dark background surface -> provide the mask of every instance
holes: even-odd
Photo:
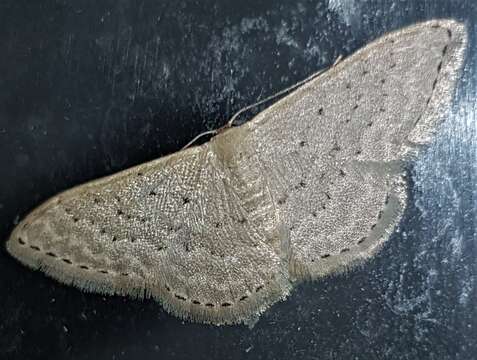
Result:
[[[221,126],[237,110],[283,88],[332,63],[341,54],[345,56],[385,32],[420,20],[438,17],[452,17],[465,21],[471,34],[466,67],[451,114],[434,141],[409,168],[410,204],[398,229],[380,253],[363,266],[342,275],[297,287],[287,301],[272,306],[252,329],[242,326],[215,327],[183,322],[165,313],[153,300],[144,301],[82,293],[23,267],[0,250],[0,359],[385,359],[475,359],[477,355],[477,129],[475,84],[477,4],[472,0],[415,0],[232,1],[150,1],[128,0],[94,1],[74,0],[52,1],[1,0],[0,7],[0,239],[6,240],[15,223],[38,203],[66,188],[178,150],[199,132]]]

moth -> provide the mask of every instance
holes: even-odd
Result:
[[[430,141],[438,124],[445,118],[464,59],[466,40],[465,26],[453,20],[432,20],[389,33],[309,81],[244,124],[221,132],[208,142],[76,187],[55,196],[36,208],[15,228],[6,244],[7,250],[23,264],[41,271],[65,284],[70,284],[87,291],[157,299],[169,313],[194,321],[215,324],[246,323],[289,294],[294,285],[305,280],[312,280],[345,270],[371,257],[391,235],[407,204],[404,164],[413,159],[419,148]]]

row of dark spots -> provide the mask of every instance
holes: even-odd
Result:
[[[116,213],[118,217],[119,216],[124,216],[129,220],[133,219],[131,218],[133,217],[129,214],[125,214],[123,210],[122,209],[118,209]],[[76,223],[80,221],[80,220],[77,216],[73,216],[73,222]],[[69,215],[73,214],[72,213],[71,209],[67,208],[66,207],[65,212]],[[97,198],[93,198],[95,199],[93,200],[95,204],[99,204],[100,202],[101,201]],[[146,218],[140,218],[139,220],[143,223],[147,222],[146,221]],[[90,222],[93,226],[95,223],[94,219],[90,219]],[[120,198],[116,196],[115,197],[116,201],[120,203]],[[104,233],[104,229],[100,231],[102,232],[100,233]]]
[[[192,298],[191,303],[195,305],[202,305],[202,304],[207,307],[211,308],[216,306],[216,304],[209,302],[207,302],[203,303],[198,300]],[[174,297],[179,300],[184,302],[188,300],[185,296],[175,293],[173,293]],[[231,302],[224,302],[219,305],[222,307],[229,307],[235,305]],[[239,302],[242,302],[248,299],[249,297],[248,295],[244,295],[239,298]],[[255,288],[255,292],[257,292],[261,291],[264,287],[264,285],[260,285]],[[172,292],[171,288],[167,285],[165,287],[168,292]]]
[[[321,254],[320,257],[322,259],[326,259],[332,257],[332,255],[328,253],[324,253],[326,254]],[[340,250],[340,254],[345,253],[350,251],[350,248],[344,248]],[[312,262],[314,262],[314,259],[312,259]]]
[[[391,38],[389,41],[390,44],[394,45],[396,41],[396,40]],[[396,63],[394,62],[392,62],[390,66],[390,69],[394,68],[395,66],[396,68]],[[391,58],[392,57],[394,56],[394,52],[392,50],[390,53]]]
[[[354,104],[352,108],[352,112],[354,112],[359,108],[359,104],[357,103]],[[346,85],[346,89],[350,90],[352,88],[351,83],[347,83]],[[363,70],[362,75],[364,76],[368,74],[370,72],[367,70]],[[360,101],[363,95],[362,94],[358,94],[357,96],[357,100]],[[347,123],[351,122],[351,117],[347,117],[345,121]],[[384,85],[385,80],[383,79],[381,81]]]
[[[446,27],[448,37],[450,38],[448,39],[451,39],[453,34],[452,33],[451,29],[447,28]],[[437,23],[438,24],[434,24],[430,27],[437,29],[441,28],[441,25]]]
[[[116,210],[116,215],[120,217],[125,216],[127,220],[131,220],[132,216],[129,214],[125,214],[123,210],[120,208]],[[108,233],[106,229],[102,227],[99,231],[101,235],[107,235]],[[132,243],[136,242],[136,238],[134,236],[130,236],[132,237],[129,237],[129,241]],[[115,242],[118,240],[116,236],[114,234],[111,238],[111,242]],[[142,218],[139,220],[143,223],[147,222],[145,218]],[[121,201],[119,197],[115,196],[116,201],[119,202]],[[78,220],[77,218],[73,218],[73,221],[77,222]],[[94,225],[94,220],[91,220],[91,224]]]
[[[186,196],[182,196],[181,201],[182,199],[182,205],[184,206],[190,203],[191,201],[191,199],[190,198]],[[155,190],[151,190],[149,193],[149,196],[156,196],[158,195],[156,191]]]
[[[444,57],[446,54],[448,50],[448,44],[443,47],[441,59],[437,67],[437,73],[436,77],[433,82],[432,87],[431,95],[428,97],[426,101],[426,105],[430,105],[429,104],[432,98],[432,96],[437,86],[438,80],[439,75],[442,69],[443,61]],[[415,122],[415,126],[422,118],[422,112],[418,117]],[[447,32],[450,39],[452,37],[452,33],[450,29],[447,29]]]
[[[69,265],[73,265],[73,263],[70,259],[66,258],[61,258],[56,254],[52,252],[45,252],[45,255],[52,258],[57,258],[64,262],[64,263]],[[40,247],[34,245],[30,245],[29,247],[34,250],[40,252],[42,252],[41,251]],[[76,265],[80,268],[84,270],[90,270],[91,268],[85,265]],[[26,245],[25,241],[20,237],[16,240],[22,245]],[[110,273],[106,270],[98,270],[96,271],[104,274],[108,274]],[[120,273],[120,275],[124,276],[128,276],[130,274],[126,273]]]
[[[307,185],[305,181],[303,180],[301,180],[295,187],[295,189],[301,188],[305,188]],[[278,199],[278,204],[281,205],[285,203],[287,197],[283,196]],[[346,174],[343,169],[339,169],[339,175],[343,177],[347,175]],[[327,201],[330,201],[331,200],[331,196],[326,192],[324,192],[325,195],[327,199]],[[322,204],[322,208],[323,210],[327,208],[326,207],[325,204]],[[315,218],[316,216],[316,212],[313,212],[312,214]]]
[[[366,69],[365,68],[362,72],[362,76],[366,76],[370,72]],[[350,90],[352,87],[351,82],[350,84],[349,82],[345,85],[346,89]],[[352,109],[353,112],[357,110],[359,106],[358,104],[355,104]],[[390,68],[393,68],[397,65],[394,61],[392,64],[391,62]],[[319,115],[323,115],[323,108],[319,108]],[[384,78],[380,80],[381,84],[385,85],[386,79],[385,80]],[[348,124],[351,120],[351,117],[349,117],[344,121]],[[383,112],[386,110],[382,107],[379,111]],[[373,122],[369,122],[367,126],[372,126]],[[360,93],[358,96],[358,100],[360,99],[362,95]],[[301,141],[300,146],[304,146],[304,142],[303,141],[303,145]],[[393,43],[394,41],[395,40],[391,39]]]
[[[361,239],[357,241],[357,245],[360,245],[366,241],[367,237],[362,237]],[[320,258],[325,259],[331,257],[332,255],[328,253],[320,255]],[[377,216],[378,221],[381,220],[384,211],[380,210]],[[388,206],[389,200],[389,194],[387,194],[385,198],[384,204]],[[340,253],[345,253],[350,251],[350,248],[344,248],[340,250]],[[370,230],[375,230],[373,229],[377,226],[377,222],[370,227]],[[312,213],[314,214],[312,215],[316,217],[316,213]],[[314,262],[314,258],[310,261]]]
[[[302,140],[298,142],[298,145],[301,147],[303,147],[307,145],[308,143],[304,140]],[[324,108],[322,107],[321,106],[318,110],[318,114],[319,116],[323,116],[324,114]]]
[[[191,202],[190,198],[186,196],[182,196],[182,205],[185,205]],[[158,195],[156,191],[154,190],[150,190],[149,192],[149,196],[156,196]]]
[[[100,234],[103,235],[108,235],[106,228],[101,228],[100,230]],[[128,238],[131,243],[135,243],[137,239],[133,236],[129,236],[129,238]],[[111,240],[112,242],[116,242],[118,240],[116,235],[112,235],[111,238]]]
[[[380,210],[378,213],[376,223],[372,224],[370,228],[371,232],[372,231],[377,227],[378,223],[382,218],[383,214],[383,210]],[[389,202],[389,194],[387,194],[385,198],[384,205],[387,206]],[[366,239],[365,237],[361,239],[360,239],[357,244],[359,244],[363,243]]]
[[[129,214],[125,214],[123,210],[122,209],[118,209],[116,213],[117,213],[117,215],[121,217],[121,216],[125,216],[127,218],[125,219],[131,220],[132,218],[133,217]],[[141,219],[141,221],[144,220],[145,222],[145,219]]]

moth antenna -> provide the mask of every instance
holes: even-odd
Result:
[[[226,127],[232,127],[234,122],[239,115],[246,111],[255,107],[263,104],[289,92],[306,83],[316,78],[323,73],[326,69],[321,69],[302,80],[276,93],[271,95],[268,97],[257,102],[247,106],[243,108],[234,114],[225,126]],[[331,67],[335,67],[336,65],[340,63],[343,58],[344,57],[340,54],[332,65]]]
[[[211,130],[209,130],[201,133],[196,136],[183,147],[180,149],[183,150],[189,147],[193,144],[200,138],[207,135],[214,135],[218,133],[221,128],[217,129]]]
[[[227,123],[224,127],[231,127],[234,125],[234,121],[243,113],[255,107],[263,104],[276,98],[289,92],[310,81],[316,78],[323,73],[326,69],[323,69],[316,72],[304,79],[278,92],[269,96],[268,97],[257,102],[247,106],[235,113]]]
[[[316,78],[323,73],[326,69],[323,69],[316,72],[304,79],[266,98],[245,107],[236,112],[225,125],[216,129],[203,132],[194,137],[191,141],[186,144],[181,150],[188,148],[200,138],[209,134],[215,135],[220,132],[226,129],[234,126],[234,123],[238,116],[247,111],[253,108],[263,104],[276,98],[287,93],[312,80]],[[341,54],[337,59],[332,66],[333,67],[342,60]]]
[[[334,67],[340,63],[343,59],[343,55],[341,54],[340,54],[335,61],[332,66],[333,67]]]

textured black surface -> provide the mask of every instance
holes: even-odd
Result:
[[[45,1],[5,0],[0,3],[0,196],[0,239],[6,239],[16,220],[45,198],[74,185],[177,150],[199,132],[221,125],[238,109],[279,90],[332,63],[339,54],[346,55],[385,32],[421,20],[438,17],[452,17],[464,21],[471,31],[468,57],[453,111],[432,144],[410,168],[410,205],[399,228],[375,259],[346,274],[298,287],[287,301],[277,304],[264,314],[252,330],[244,326],[216,327],[184,323],[166,314],[157,303],[82,293],[25,268],[9,257],[3,249],[0,253],[0,359],[206,359],[239,358],[262,359],[474,359],[477,353],[477,129],[475,85],[477,5],[472,0],[378,1],[339,0],[325,1],[132,1]]]

